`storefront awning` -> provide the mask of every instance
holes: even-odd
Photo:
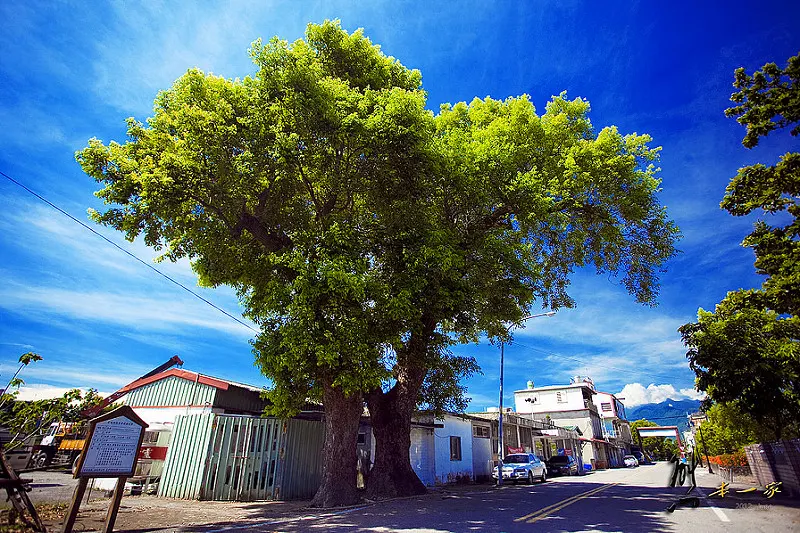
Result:
[[[591,438],[589,438],[581,436],[580,438],[579,436],[579,440],[583,442],[591,442],[605,444],[610,444],[606,441],[601,439]]]

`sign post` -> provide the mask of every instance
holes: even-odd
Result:
[[[62,531],[64,533],[71,533],[79,510],[81,500],[85,491],[89,478],[118,478],[111,504],[106,517],[103,533],[110,533],[113,529],[123,493],[126,480],[134,474],[139,451],[144,435],[144,429],[149,426],[128,406],[123,406],[90,421],[89,433],[79,459],[74,477],[79,479]]]

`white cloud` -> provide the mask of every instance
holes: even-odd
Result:
[[[159,278],[157,274],[100,237],[50,207],[32,200],[16,200],[7,204],[6,215],[0,221],[0,228],[15,236],[12,245],[45,260],[61,265],[67,264],[73,269],[99,273],[105,275],[112,274],[109,278],[124,277],[130,284],[131,278],[145,281]],[[153,260],[161,254],[145,245],[141,238],[132,243],[125,240],[121,233],[96,224],[90,221],[82,204],[59,205],[81,222],[148,264],[173,278],[190,285],[196,284],[197,277],[191,269],[188,259],[183,259],[176,262],[164,261],[156,265]]]
[[[645,387],[639,383],[631,383],[624,386],[617,396],[624,399],[623,402],[627,407],[633,407],[645,404],[654,403],[660,403],[668,399],[678,400],[689,399],[699,400],[705,397],[705,393],[692,389],[685,388],[678,391],[672,384],[665,384],[657,385],[652,383]]]
[[[25,368],[21,376],[25,381],[34,380],[47,381],[64,385],[63,391],[74,388],[89,388],[86,382],[91,382],[95,386],[99,383],[117,389],[135,380],[137,376],[145,372],[138,370],[138,374],[123,362],[114,361],[106,361],[106,365],[98,364],[93,360],[90,364],[72,363],[61,363],[57,362]],[[0,374],[10,376],[18,369],[13,365],[0,364]],[[26,384],[22,387],[30,386]]]
[[[200,329],[221,331],[241,339],[252,337],[253,331],[184,292],[156,273],[72,221],[48,207],[24,200],[16,208],[6,210],[10,215],[0,219],[0,231],[16,237],[9,243],[13,261],[0,271],[6,282],[0,290],[0,308],[40,321],[46,314],[51,323],[55,319],[122,325],[124,333],[158,340],[166,334],[176,336]],[[246,323],[233,290],[223,287],[211,290],[199,287],[187,259],[174,263],[166,261],[157,265],[157,269]],[[157,253],[140,242],[128,243],[116,232],[97,226],[96,230],[151,266]],[[15,263],[25,266],[22,270]]]
[[[86,387],[75,387],[71,388],[65,387],[60,387],[44,384],[28,384],[20,387],[17,399],[21,401],[31,401],[57,398],[61,396],[66,392],[75,388],[80,388],[84,393],[89,389]],[[105,392],[98,392],[99,395],[105,397],[111,393]]]
[[[206,4],[203,9],[196,9],[195,3],[147,2],[131,10],[127,2],[112,2],[114,27],[97,33],[92,63],[94,87],[97,97],[109,104],[128,112],[150,112],[156,92],[167,88],[190,68],[194,67],[228,77],[241,76],[255,70],[247,53],[250,43],[262,35],[264,23],[269,20],[271,8],[241,4],[234,7],[227,3],[223,5]],[[282,18],[270,21],[272,25],[283,26]],[[174,24],[175,19],[180,19],[182,24]],[[273,35],[263,35],[266,40]]]
[[[39,287],[27,286],[22,291],[19,287],[6,286],[0,293],[0,305],[9,311],[35,315],[46,314],[85,321],[115,324],[131,330],[175,333],[177,328],[182,328],[187,333],[211,329],[242,337],[253,337],[253,331],[203,304],[177,299],[171,294],[151,294],[144,296],[110,292],[70,290],[56,287]]]
[[[706,398],[706,393],[695,389],[685,388],[679,390],[679,393],[683,395],[688,399],[698,400],[702,400]]]

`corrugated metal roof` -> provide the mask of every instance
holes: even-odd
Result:
[[[171,369],[164,372],[133,382],[126,387],[129,391],[125,403],[135,407],[207,406],[223,409],[227,412],[237,414],[251,414],[260,415],[268,403],[261,396],[263,389],[189,371],[180,369]]]
[[[145,385],[166,379],[170,377],[178,377],[186,380],[198,382],[218,389],[225,390],[232,386],[256,392],[260,392],[264,388],[244,384],[216,377],[204,375],[199,373],[186,370],[174,368],[142,379],[134,381],[121,390],[132,391]]]
[[[214,405],[218,390],[208,385],[174,376],[168,376],[162,379],[141,386],[128,393],[124,403],[133,407],[159,407],[192,406]]]

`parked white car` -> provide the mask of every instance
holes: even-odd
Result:
[[[538,458],[535,454],[529,453],[519,453],[506,456],[503,460],[503,466],[502,470],[503,480],[507,480],[515,482],[522,481],[526,481],[531,485],[535,479],[545,483],[547,475],[547,469],[545,463]],[[492,474],[494,479],[497,480],[498,473],[495,467]]]
[[[631,455],[627,455],[623,457],[623,461],[626,467],[635,467],[639,466],[639,462],[635,456]]]

